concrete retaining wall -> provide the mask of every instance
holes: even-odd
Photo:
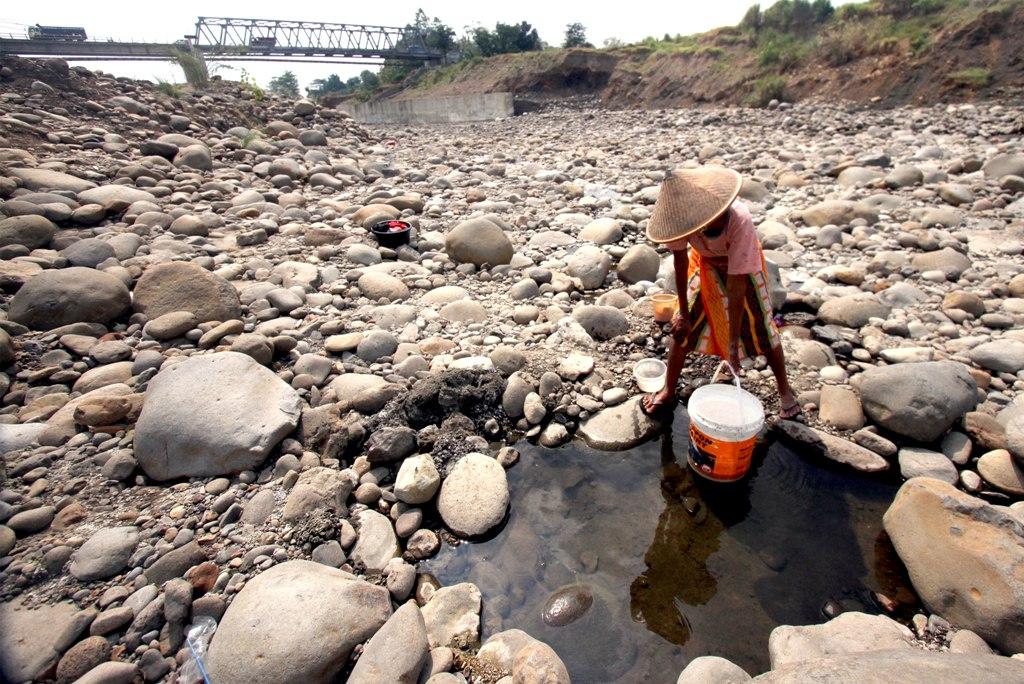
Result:
[[[340,106],[361,123],[384,124],[452,123],[498,119],[513,116],[513,95],[507,92],[401,100],[387,100],[369,103],[346,103]]]

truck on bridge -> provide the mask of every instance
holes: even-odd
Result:
[[[84,41],[88,38],[84,27],[45,26],[37,24],[28,28],[29,39],[63,41]]]

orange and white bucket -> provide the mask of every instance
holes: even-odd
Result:
[[[756,396],[742,389],[738,375],[727,362],[723,361],[716,370],[710,384],[698,388],[691,396],[687,406],[690,422],[690,442],[688,461],[694,471],[707,479],[719,482],[732,482],[743,478],[749,470],[757,436],[763,426],[765,416],[762,404]],[[735,386],[716,384],[720,372],[727,365],[732,373]]]

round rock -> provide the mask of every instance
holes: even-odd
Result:
[[[443,521],[455,533],[464,537],[474,537],[484,534],[499,524],[505,516],[509,501],[509,493],[505,469],[494,459],[479,453],[469,453],[456,463],[442,485],[437,505]]]
[[[221,352],[210,355],[196,356],[163,368],[150,383],[143,409],[136,426],[135,453],[141,467],[152,479],[165,480],[179,477],[212,476],[254,469],[261,464],[271,449],[297,426],[301,408],[300,396],[275,374],[246,355],[233,352]]]

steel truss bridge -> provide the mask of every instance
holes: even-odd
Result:
[[[61,57],[73,61],[106,60],[165,60],[183,51],[196,52],[213,61],[289,61],[342,63],[390,60],[425,61],[442,59],[441,51],[427,47],[422,35],[415,30],[397,27],[318,22],[233,18],[198,17],[194,34],[171,43],[164,43],[105,40],[60,40],[33,38],[22,36],[0,36],[0,56],[9,55]]]

